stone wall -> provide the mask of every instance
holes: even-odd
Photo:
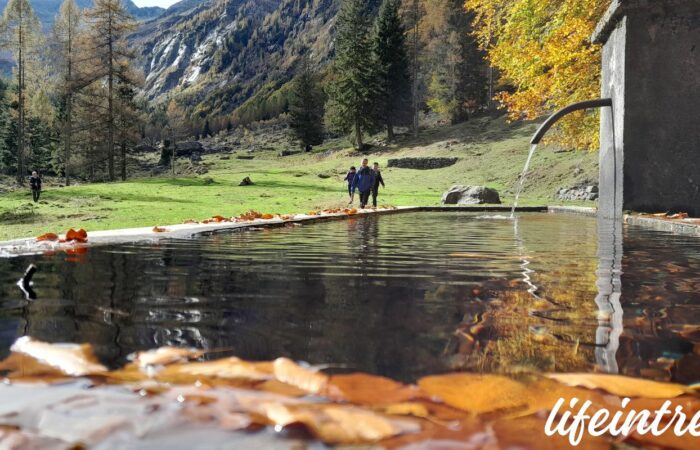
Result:
[[[459,158],[422,157],[416,158],[403,158],[389,159],[388,163],[388,167],[404,168],[422,170],[438,169],[451,166],[457,162]]]

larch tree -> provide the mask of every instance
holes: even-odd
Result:
[[[17,180],[19,184],[23,184],[26,173],[26,114],[27,110],[26,103],[26,83],[28,70],[32,71],[32,63],[36,61],[38,55],[37,51],[41,40],[41,30],[39,22],[28,0],[8,0],[0,25],[2,33],[2,48],[11,52],[15,63],[14,72],[17,96],[16,103],[17,118],[16,122],[17,140],[16,160],[17,168]]]
[[[426,58],[430,68],[427,77],[428,98],[427,102],[431,109],[437,112],[454,124],[468,119],[471,110],[477,109],[485,103],[487,87],[485,58],[471,34],[471,23],[469,14],[464,8],[462,0],[427,0],[428,7],[423,30],[426,42]]]
[[[62,139],[64,148],[63,167],[66,187],[70,185],[70,168],[71,150],[73,138],[73,106],[75,94],[79,84],[77,66],[79,62],[78,48],[78,35],[81,26],[82,16],[80,8],[76,5],[75,0],[64,0],[54,23],[53,31],[54,61],[58,71],[58,77],[59,93],[62,106]]]
[[[295,138],[303,149],[322,143],[324,138],[324,108],[325,98],[319,82],[318,75],[313,71],[307,58],[303,58],[292,84],[289,105],[290,127]]]
[[[402,11],[404,22],[408,31],[407,47],[407,51],[410,64],[411,78],[411,102],[412,124],[413,134],[417,137],[419,129],[419,116],[422,99],[421,92],[421,67],[422,53],[424,45],[421,35],[421,25],[425,11],[425,0],[403,0]]]
[[[508,110],[512,119],[533,119],[574,102],[598,97],[600,93],[600,46],[590,43],[590,35],[612,0],[466,0],[466,7],[475,12],[474,25],[480,46],[487,51],[489,61],[501,74],[502,83],[513,87],[497,94],[497,98]],[[563,119],[558,125],[558,133],[554,134],[559,144],[572,148],[597,148],[597,131],[599,126],[597,113],[578,112]]]
[[[400,15],[401,0],[385,0],[381,7],[375,25],[373,36],[373,48],[379,87],[379,115],[387,130],[387,139],[391,142],[394,138],[394,125],[408,125],[412,123],[412,89],[410,73],[410,65],[406,49],[406,31]]]
[[[133,77],[133,71],[129,69],[129,64],[135,57],[134,53],[129,49],[126,39],[127,35],[135,28],[135,22],[120,0],[95,0],[93,8],[86,11],[85,18],[87,24],[86,43],[88,47],[88,55],[83,66],[88,69],[84,74],[84,81],[91,83],[104,83],[106,104],[104,125],[107,137],[106,148],[106,155],[108,166],[108,177],[110,181],[115,180],[115,140],[117,133],[117,114],[116,110],[119,93],[117,83],[122,90],[126,86],[134,86],[138,83]]]
[[[331,126],[341,132],[351,134],[358,149],[363,149],[363,133],[376,131],[378,127],[377,106],[379,92],[371,43],[372,23],[365,0],[344,0],[337,18],[336,27],[335,49],[336,55],[333,63],[328,90],[329,101],[327,118]]]

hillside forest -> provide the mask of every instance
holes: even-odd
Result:
[[[154,19],[135,18],[120,0],[94,0],[89,8],[80,7],[75,0],[64,0],[52,24],[39,20],[30,0],[8,0],[0,24],[0,47],[12,57],[12,68],[0,81],[0,173],[14,176],[21,185],[32,170],[65,178],[65,182],[127,180],[133,156],[142,148],[160,149],[162,165],[172,165],[178,144],[273,120],[288,125],[290,144],[308,151],[330,136],[347,135],[358,150],[366,148],[367,137],[382,132],[390,142],[398,132],[419,134],[425,113],[438,115],[444,123],[459,123],[481,114],[505,108],[511,120],[533,119],[573,101],[597,97],[599,88],[599,48],[588,41],[594,27],[610,0],[295,0],[256,3],[242,0],[183,0]],[[554,137],[560,145],[578,149],[595,149],[597,122],[595,114],[582,114],[565,121]],[[194,37],[213,57],[189,75],[177,70],[184,57],[194,62],[205,52],[173,48],[172,43],[196,23],[208,37]],[[155,63],[168,51],[178,56],[164,68]],[[222,26],[230,32],[225,39],[211,34]],[[242,69],[249,62],[255,76]],[[162,37],[167,45],[153,44]]]

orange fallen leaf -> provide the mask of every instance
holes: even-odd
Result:
[[[306,368],[300,366],[294,362],[287,358],[278,358],[273,363],[273,372],[276,379],[282,382],[298,388],[312,394],[318,394],[325,388],[328,380],[328,376],[322,373]]]
[[[183,224],[198,224],[199,222],[193,219],[188,219],[184,221]]]
[[[0,364],[0,370],[13,370],[16,375],[32,375],[37,369],[39,373],[51,372],[47,367],[59,374],[71,376],[82,376],[106,372],[107,368],[98,363],[89,345],[65,344],[52,344],[36,340],[27,336],[17,339],[10,349],[12,354],[17,356],[13,360],[7,359]],[[12,366],[19,362],[17,368]]]
[[[41,235],[36,238],[37,241],[55,241],[59,240],[59,236],[57,234],[53,233],[46,233]]]
[[[689,217],[688,213],[678,213],[676,214],[674,214],[667,217],[670,219],[685,219]]]
[[[415,433],[421,430],[419,422],[412,419],[393,417],[356,407],[327,404],[291,405],[270,402],[262,405],[262,414],[278,426],[286,426],[294,424],[304,424],[312,434],[326,443],[336,445],[369,443],[406,433]]]
[[[528,388],[523,384],[504,376],[458,373],[425,377],[419,380],[418,385],[422,391],[432,396],[436,396],[447,404],[472,414],[481,414],[503,410],[512,410],[527,407]],[[480,395],[474,395],[477,391]]]
[[[168,230],[166,228],[162,227],[154,226],[152,230],[155,233],[161,233],[168,232]]]
[[[65,240],[67,242],[73,241],[82,243],[87,242],[87,232],[83,229],[76,230],[72,228],[66,233]]]
[[[271,214],[262,214],[260,218],[265,220],[269,220],[274,218],[275,217]]]
[[[157,365],[166,365],[180,362],[184,362],[201,356],[203,352],[195,349],[187,348],[179,348],[166,346],[152,350],[139,352],[133,355],[132,359],[134,363],[142,367]]]
[[[378,376],[362,373],[353,373],[351,374],[335,375],[330,378],[326,391],[326,395],[331,399],[346,401],[352,403],[366,405],[383,405],[402,402],[416,398],[419,394],[418,389],[414,386],[408,386],[385,377]]]
[[[591,389],[601,389],[612,394],[624,397],[669,398],[677,397],[684,394],[692,392],[688,387],[680,384],[669,383],[640,379],[617,375],[580,373],[573,373],[569,374],[547,374],[546,376],[557,381],[570,386],[579,386]]]
[[[273,377],[272,370],[272,364],[268,362],[251,362],[242,360],[236,357],[230,357],[212,361],[200,362],[194,362],[169,365],[155,375],[155,379],[176,383],[188,383],[199,380],[216,379],[252,381],[264,381]]]

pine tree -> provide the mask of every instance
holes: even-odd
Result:
[[[379,107],[379,114],[387,129],[388,140],[394,140],[394,125],[408,125],[412,122],[411,105],[411,90],[410,67],[406,51],[405,34],[405,29],[399,13],[400,7],[400,0],[385,0],[376,21],[373,38],[374,59],[376,63],[380,90]]]
[[[125,38],[135,27],[134,19],[126,10],[120,0],[95,0],[93,8],[88,10],[85,14],[88,26],[87,35],[88,57],[86,61],[84,76],[84,83],[103,83],[105,87],[104,93],[106,102],[105,108],[104,127],[106,128],[107,142],[106,148],[108,168],[108,177],[111,182],[115,179],[115,139],[117,131],[116,126],[117,116],[116,112],[118,92],[116,83],[133,86],[137,84],[133,77],[133,73],[129,68],[129,63],[135,56],[128,46]]]
[[[41,31],[39,22],[28,0],[8,0],[0,26],[3,33],[2,48],[12,52],[16,65],[14,70],[16,79],[17,99],[17,151],[16,155],[17,169],[17,180],[19,184],[24,184],[26,157],[26,87],[27,71],[31,69],[31,63],[36,60],[37,52],[41,38]]]
[[[13,150],[15,137],[10,107],[10,103],[8,97],[9,88],[6,82],[0,78],[0,172],[10,173],[12,169],[16,168],[16,154]]]
[[[376,73],[373,66],[371,34],[372,30],[371,21],[364,0],[344,0],[337,18],[335,47],[336,55],[332,70],[331,80],[328,90],[329,97],[328,114],[329,123],[340,132],[353,134],[355,144],[359,150],[363,148],[363,133],[376,131],[378,127],[377,101],[379,92]]]
[[[313,72],[307,59],[305,57],[292,84],[289,108],[290,120],[290,126],[301,147],[305,149],[322,143],[324,138],[324,95],[320,87],[317,75]]]
[[[53,30],[54,50],[54,59],[60,76],[59,85],[59,93],[63,107],[62,122],[62,138],[64,147],[63,166],[66,187],[70,185],[70,168],[71,150],[73,138],[73,108],[74,98],[77,88],[77,74],[76,67],[78,59],[77,44],[82,14],[74,0],[64,0],[55,21]]]

